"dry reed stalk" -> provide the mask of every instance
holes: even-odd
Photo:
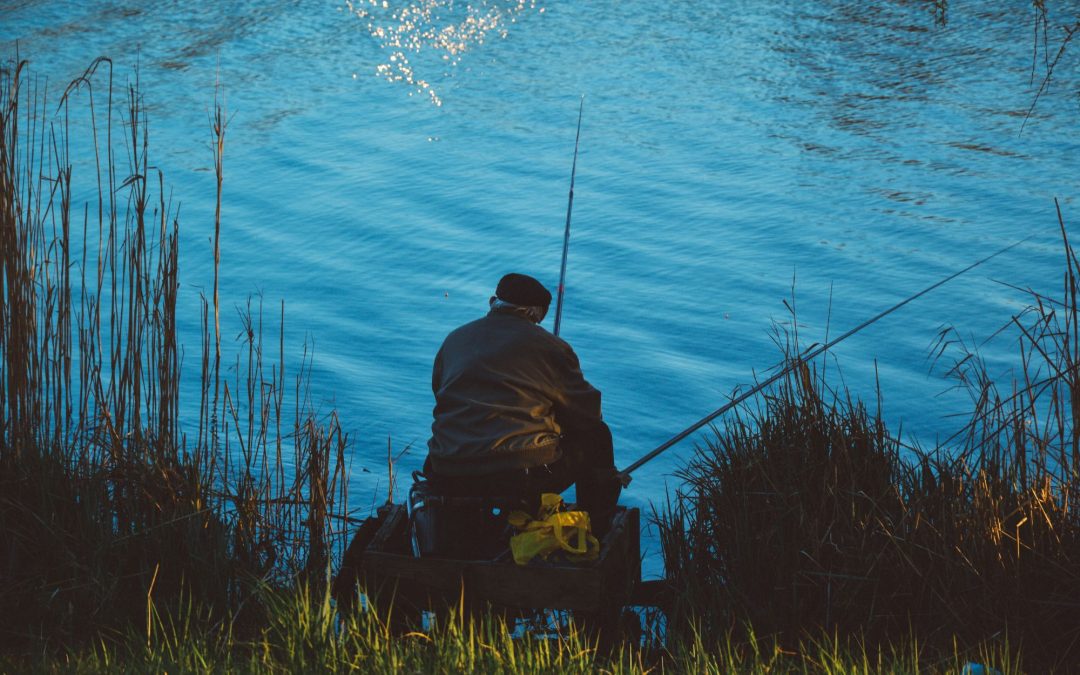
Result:
[[[914,635],[925,650],[942,655],[954,653],[955,644],[973,645],[1002,634],[1023,647],[1026,667],[1039,672],[1077,662],[1080,651],[1080,519],[1073,505],[1080,485],[1077,475],[1080,420],[1080,270],[1059,212],[1065,254],[1063,295],[1056,300],[1032,292],[1032,306],[1010,322],[1017,330],[1020,372],[1005,396],[974,350],[967,348],[954,331],[943,331],[935,350],[939,364],[955,353],[946,372],[971,393],[972,417],[948,443],[929,451],[900,445],[876,416],[803,371],[772,390],[756,409],[742,411],[702,447],[680,476],[687,482],[657,517],[666,567],[677,591],[671,626],[677,635],[695,625],[726,633],[748,621],[759,634],[776,635],[788,643],[820,631],[852,632],[877,645]]]
[[[48,115],[46,92],[27,79],[25,62],[0,71],[0,278],[0,523],[7,534],[0,546],[0,642],[75,639],[95,634],[104,627],[145,620],[151,588],[155,613],[182,598],[227,613],[251,606],[253,577],[288,585],[300,573],[327,567],[331,541],[345,543],[332,521],[346,505],[345,438],[335,414],[321,421],[307,405],[307,365],[300,365],[293,433],[284,437],[281,422],[285,390],[284,339],[280,338],[278,363],[264,371],[261,306],[238,312],[243,328],[233,387],[220,378],[221,330],[218,278],[224,111],[217,106],[214,119],[217,202],[214,253],[214,329],[210,337],[208,304],[204,298],[200,402],[195,446],[187,449],[180,425],[180,356],[176,317],[179,288],[179,224],[165,197],[164,179],[150,161],[148,124],[137,78],[128,86],[120,120],[126,132],[114,137],[112,61],[99,58],[64,92],[55,116]],[[75,157],[90,157],[97,203],[74,206],[72,185],[79,179]],[[105,107],[94,86],[108,66]],[[291,468],[283,460],[283,447],[291,442],[297,450]],[[127,156],[126,170],[115,159]],[[72,226],[81,211],[82,227]]]

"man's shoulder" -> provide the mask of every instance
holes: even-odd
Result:
[[[451,331],[449,335],[453,335],[457,333],[467,332],[482,328],[488,318],[487,316],[483,316],[460,325]]]
[[[522,335],[522,339],[526,340],[537,348],[552,354],[557,354],[563,357],[574,354],[573,350],[569,343],[537,324],[533,324],[528,322],[522,322],[526,324],[525,328],[521,330]]]
[[[447,340],[473,340],[481,336],[497,334],[507,335],[535,346],[560,351],[573,351],[567,342],[540,326],[520,317],[493,312],[462,325],[455,329],[448,335]]]

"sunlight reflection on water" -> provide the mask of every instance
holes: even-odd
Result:
[[[483,44],[489,36],[506,38],[509,27],[521,13],[537,9],[537,0],[480,0],[474,3],[460,3],[453,0],[421,0],[417,2],[391,2],[387,0],[347,0],[348,9],[364,22],[370,34],[387,54],[386,60],[375,65],[375,74],[391,82],[403,82],[413,88],[415,93],[426,94],[434,105],[441,106],[442,101],[432,80],[449,75],[446,69],[458,66],[466,50]]]

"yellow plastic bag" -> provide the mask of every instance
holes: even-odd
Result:
[[[573,562],[595,561],[598,557],[600,545],[598,539],[591,534],[589,515],[583,511],[564,511],[561,495],[550,493],[541,494],[541,502],[539,512],[535,518],[522,511],[510,512],[508,522],[520,532],[510,539],[510,546],[515,562],[520,565],[527,565],[536,555],[545,559],[554,552],[561,551]]]

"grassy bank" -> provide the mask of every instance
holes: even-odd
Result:
[[[897,646],[878,652],[855,639],[826,636],[784,646],[765,638],[696,633],[685,640],[673,641],[664,648],[641,649],[625,645],[609,653],[600,653],[570,627],[559,636],[511,635],[504,623],[485,618],[463,622],[454,616],[422,633],[395,636],[380,618],[369,612],[338,618],[328,599],[312,600],[306,593],[284,594],[271,592],[263,601],[268,609],[259,634],[241,639],[227,622],[215,623],[201,613],[165,616],[153,610],[145,626],[131,626],[122,634],[76,650],[53,650],[45,654],[0,657],[0,672],[253,672],[337,672],[632,673],[910,673],[914,672],[961,673],[969,663],[991,664],[1003,673],[1020,673],[1016,659],[1002,643],[967,652],[929,658],[917,645]]]
[[[717,632],[749,625],[785,644],[816,634],[857,635],[873,648],[895,644],[898,636],[915,635],[922,651],[934,660],[994,640],[1005,640],[1023,655],[1022,664],[1030,672],[1068,671],[1080,662],[1080,522],[1075,505],[1080,489],[1080,267],[1062,224],[1065,282],[1057,299],[1031,292],[1031,307],[1009,322],[1018,344],[1019,372],[1010,391],[1001,392],[974,351],[967,348],[953,330],[942,331],[936,351],[937,365],[971,393],[974,413],[952,440],[928,450],[903,444],[882,422],[881,414],[835,390],[808,364],[760,400],[758,407],[736,413],[681,472],[681,485],[660,517],[665,565],[676,593],[670,629],[676,633],[694,628]]]
[[[220,239],[229,223],[215,222],[211,294],[201,298],[198,390],[180,388],[178,223],[151,155],[145,108],[136,83],[115,88],[111,62],[102,58],[63,92],[50,92],[16,62],[0,70],[0,529],[0,672],[320,671],[653,672],[960,672],[971,661],[1009,672],[1059,670],[1080,659],[1080,526],[1072,508],[1080,467],[1080,317],[1077,308],[1079,266],[1068,245],[1063,298],[1032,295],[1032,309],[1016,319],[1023,376],[1013,391],[1000,394],[973,354],[943,347],[940,363],[974,394],[972,421],[955,441],[931,450],[904,447],[874,411],[834,390],[808,364],[718,430],[682,472],[683,483],[657,517],[670,584],[662,618],[652,616],[645,640],[601,650],[563,617],[550,618],[535,632],[486,617],[445,617],[424,631],[402,635],[373,610],[338,615],[325,584],[347,536],[346,438],[335,415],[319,417],[304,405],[306,363],[291,366],[280,338],[282,313],[264,323],[262,306],[247,302],[236,326],[223,326],[217,279]],[[219,207],[225,171],[226,112],[215,105],[212,128]],[[197,391],[198,399],[181,401],[181,391]],[[93,185],[89,203],[73,203]]]

